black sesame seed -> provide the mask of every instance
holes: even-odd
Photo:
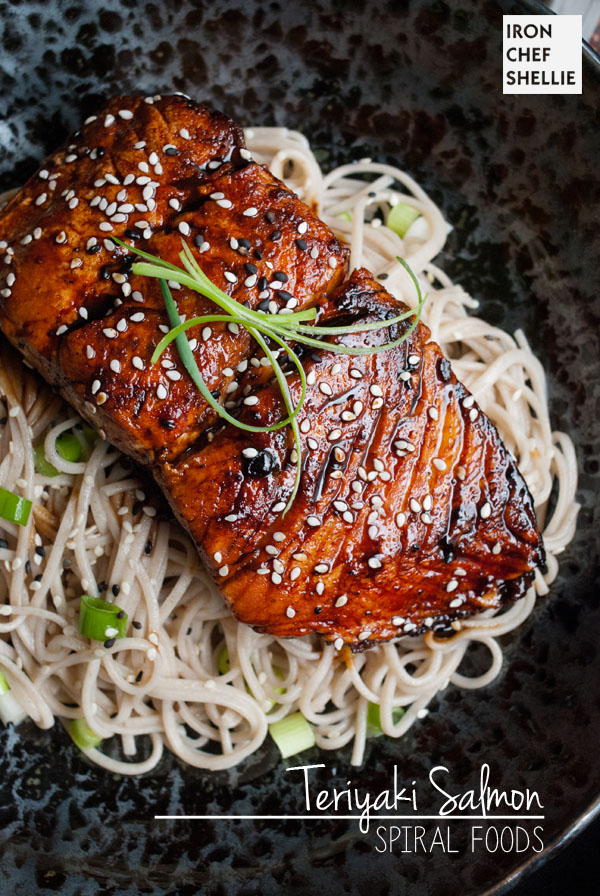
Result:
[[[220,394],[219,389],[214,389],[216,390],[211,390],[211,394],[213,398],[218,398]]]
[[[113,647],[115,643],[115,638],[113,637],[108,639],[104,642],[104,647],[108,649]]]
[[[97,254],[102,248],[101,244],[97,243],[88,248],[87,250],[87,254],[92,255]]]
[[[133,629],[134,627],[137,631],[138,630],[142,628],[142,624],[138,621],[133,621],[132,623]]]
[[[111,271],[109,265],[105,265],[101,267],[99,274],[99,278],[102,280],[109,280],[111,276]]]
[[[148,541],[145,546],[144,550],[146,555],[148,555],[152,552],[153,546],[152,542]]]
[[[276,241],[280,240],[282,235],[281,230],[276,229],[271,233],[270,238],[272,241]]]
[[[45,550],[43,546],[36,546],[35,551],[35,553],[41,557],[45,557]]]
[[[272,276],[273,276],[273,279],[280,282],[285,283],[287,282],[288,278],[287,274],[284,273],[286,272],[279,271],[275,271]]]
[[[178,156],[179,154],[179,150],[174,146],[168,146],[164,151],[166,155],[171,156]]]
[[[254,249],[253,255],[257,260],[261,260],[263,259],[263,255],[262,254],[258,249]]]
[[[132,513],[134,516],[138,515],[141,511],[143,505],[141,501],[136,501],[133,505],[132,509]]]
[[[34,579],[35,582],[40,582],[42,578],[42,574],[40,573],[41,574],[37,574]]]
[[[194,237],[194,243],[197,248],[201,247],[204,241],[204,236],[201,232]]]
[[[124,231],[125,237],[132,240],[142,240],[142,233],[138,230],[133,228],[129,228]]]
[[[318,615],[322,612],[322,607],[319,605],[314,608],[314,612],[317,616]]]
[[[25,564],[25,572],[28,576],[30,574],[31,570],[31,563],[28,559]]]
[[[6,540],[4,538],[0,538],[0,548],[4,549],[8,548],[8,544]]]
[[[96,148],[96,157],[98,158],[102,158],[105,154],[105,148],[101,146]]]
[[[8,419],[8,418],[6,415],[0,418],[0,425],[5,425]]]
[[[377,278],[378,280],[383,281],[387,280],[389,275],[388,274],[388,273],[383,272],[379,274],[378,273]]]
[[[262,276],[258,281],[257,285],[259,290],[261,291],[267,288],[268,284],[266,277]]]
[[[120,610],[117,614],[116,618],[119,619],[120,619],[124,618],[125,614],[123,610]]]
[[[167,430],[171,430],[175,428],[176,424],[173,420],[161,418],[159,421],[161,427]]]
[[[135,681],[137,683],[139,683],[141,681],[143,674],[143,670],[140,670],[136,676]]]
[[[251,247],[251,242],[247,239],[242,237],[238,239],[238,245],[243,248],[250,249]]]
[[[191,634],[192,630],[192,628],[190,627],[188,627],[186,634],[189,635]]]
[[[102,581],[102,582],[98,584],[98,590],[101,592],[106,590],[107,588],[108,587],[106,582]]]
[[[270,301],[269,299],[264,299],[266,300],[261,301],[258,306],[258,309],[265,312],[268,311],[269,307]]]
[[[251,274],[255,274],[258,270],[257,266],[252,263],[246,262],[248,263],[244,263],[244,268],[247,273]]]
[[[244,464],[247,475],[254,477],[259,477],[271,474],[278,466],[277,457],[270,451],[266,449],[259,451],[257,455],[251,458],[244,458]]]
[[[117,583],[112,586],[112,592],[115,597],[119,596],[120,591],[120,587]]]
[[[292,298],[292,294],[285,290],[277,290],[276,295],[282,300],[286,300],[286,301]]]
[[[268,211],[265,215],[265,219],[271,224],[275,222],[275,213],[272,211]]]
[[[298,238],[295,241],[297,248],[301,250],[302,251],[306,251],[308,247],[308,243],[305,240]]]

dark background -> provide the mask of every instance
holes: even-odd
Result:
[[[366,155],[401,164],[427,187],[455,226],[440,264],[482,301],[482,316],[510,331],[522,326],[547,370],[554,425],[570,432],[577,446],[582,509],[576,538],[562,557],[560,577],[522,629],[505,639],[506,664],[500,679],[478,695],[449,688],[433,706],[430,716],[398,743],[381,740],[370,747],[359,783],[373,793],[388,784],[387,771],[393,763],[421,781],[433,764],[450,764],[462,788],[473,787],[481,761],[491,761],[497,786],[539,789],[548,806],[547,843],[555,845],[598,798],[600,725],[600,587],[598,568],[600,437],[600,314],[597,273],[600,198],[598,178],[598,68],[587,65],[582,97],[505,97],[501,96],[501,12],[525,10],[528,4],[463,0],[403,3],[351,0],[297,4],[278,2],[137,2],[0,2],[0,184],[10,188],[32,173],[40,159],[106,97],[119,92],[184,90],[200,100],[208,98],[241,121],[285,124],[304,130],[320,151],[324,166]],[[184,768],[168,755],[154,772],[138,781],[114,778],[83,763],[61,729],[41,733],[25,723],[17,736],[10,728],[0,732],[0,838],[6,891],[19,896],[60,890],[65,896],[98,893],[209,894],[348,893],[466,896],[488,892],[517,871],[518,858],[416,856],[399,863],[373,854],[348,825],[163,825],[152,822],[153,813],[278,812],[298,801],[271,743],[230,775],[207,775]],[[597,824],[539,873],[521,882],[519,894],[593,892],[584,876],[597,870]],[[352,775],[347,749],[332,757],[309,752],[306,762],[325,761],[338,788]]]

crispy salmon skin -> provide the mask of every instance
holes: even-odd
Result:
[[[384,321],[407,310],[363,268],[348,275],[348,251],[312,210],[249,155],[241,129],[221,113],[181,97],[113,99],[42,166],[0,214],[0,327],[11,342],[107,439],[151,470],[239,620],[284,638],[316,632],[337,645],[361,649],[401,635],[445,628],[453,620],[500,606],[524,593],[545,556],[532,501],[522,476],[491,423],[462,384],[423,323],[407,334],[410,321],[385,326]],[[297,347],[308,385],[300,415],[301,482],[291,509],[283,514],[295,483],[296,451],[290,428],[255,434],[222,422],[194,385],[173,342],[155,365],[149,359],[170,325],[157,281],[132,274],[134,254],[114,241],[114,237],[177,265],[183,238],[212,282],[240,302],[271,315],[315,306],[319,325],[382,322],[381,328],[345,336],[326,336],[318,351]],[[220,322],[186,332],[197,364],[213,397],[248,425],[269,426],[285,416],[281,392],[271,368],[243,327]],[[179,314],[187,319],[214,312],[215,306],[198,292],[170,283]],[[327,346],[332,342],[380,347],[370,355],[334,354]],[[299,373],[291,366],[286,377],[294,401],[302,394]],[[405,332],[408,338],[391,350],[381,347]]]

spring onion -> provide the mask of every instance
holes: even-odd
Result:
[[[399,202],[391,208],[388,214],[386,223],[388,227],[396,233],[403,239],[411,225],[420,215],[419,210],[405,203]]]
[[[55,468],[46,458],[44,443],[42,441],[34,447],[34,467],[35,471],[43,476],[50,478],[60,475],[60,471]]]
[[[277,315],[250,309],[214,285],[200,267],[188,245],[182,239],[181,268],[114,238],[116,243],[145,261],[137,261],[132,268],[134,275],[158,278],[171,329],[158,343],[151,360],[155,365],[169,344],[174,340],[184,367],[209,406],[222,418],[239,428],[249,432],[273,432],[290,424],[296,452],[296,474],[290,497],[283,512],[284,516],[292,505],[300,484],[302,463],[300,432],[295,421],[305,400],[306,382],[304,370],[298,356],[288,344],[286,340],[337,354],[366,355],[393,348],[403,342],[417,326],[425,299],[421,294],[417,279],[404,260],[397,258],[409,275],[417,291],[418,303],[416,307],[396,316],[384,320],[346,326],[319,327],[307,322],[314,321],[317,311],[313,308]],[[262,349],[270,364],[282,394],[287,416],[270,426],[254,426],[236,419],[212,396],[197,365],[186,335],[188,328],[218,322],[245,328]],[[182,322],[168,284],[168,279],[196,291],[217,305],[224,313],[201,316]],[[400,337],[380,346],[350,346],[338,343],[325,343],[318,337],[347,335],[389,328],[411,317],[412,321]],[[297,368],[301,384],[301,394],[295,406],[284,373],[275,353],[268,346],[268,339],[279,346]]]
[[[350,210],[346,210],[343,212],[339,213],[336,217],[339,219],[344,220],[350,222],[352,221],[352,213]]]
[[[10,687],[3,674],[0,670],[0,719],[5,725],[10,723],[19,724],[27,715],[20,704],[16,699],[11,692]]]
[[[315,735],[312,727],[300,712],[297,712],[269,725],[269,732],[280,752],[283,759],[301,752],[315,745]]]
[[[380,715],[380,705],[369,701],[367,712],[367,732],[366,730],[367,737],[380,737],[383,733]],[[406,711],[401,707],[395,707],[392,711],[392,720],[395,725],[401,719]]]
[[[82,595],[80,604],[79,625],[79,631],[83,636],[94,640],[105,641],[125,636],[128,616],[120,607],[102,599],[88,595]]]
[[[82,750],[88,750],[96,747],[102,742],[102,738],[93,731],[88,725],[85,718],[81,717],[70,720],[67,727],[68,732],[75,744]]]
[[[217,663],[218,670],[220,675],[225,675],[230,669],[230,662],[229,658],[228,649],[225,644],[221,650],[218,656]]]
[[[32,502],[12,492],[0,487],[0,517],[5,520],[23,526],[27,525],[32,507]]]
[[[67,431],[60,434],[56,440],[56,448],[57,452],[61,458],[68,462],[77,462],[81,459],[82,451],[82,446],[80,440],[72,433]]]

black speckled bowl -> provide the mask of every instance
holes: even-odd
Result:
[[[312,751],[304,761],[327,763],[319,780],[342,787],[349,777],[373,794],[388,786],[392,765],[398,764],[403,781],[424,781],[432,765],[447,764],[459,789],[476,787],[481,762],[489,762],[496,786],[537,789],[545,803],[544,842],[550,849],[592,808],[599,794],[600,681],[597,483],[599,472],[600,356],[597,284],[599,217],[598,139],[599,67],[587,54],[583,96],[503,96],[501,90],[501,13],[531,7],[473,0],[451,2],[288,2],[107,0],[2,3],[0,188],[20,183],[52,147],[112,93],[180,90],[212,102],[244,123],[279,123],[303,129],[321,151],[326,164],[366,155],[400,163],[426,185],[455,226],[440,262],[481,300],[483,316],[511,330],[522,326],[548,371],[554,423],[572,434],[578,452],[582,509],[576,538],[563,557],[559,579],[522,630],[507,640],[505,672],[485,693],[448,691],[401,742],[374,741],[361,772],[350,769],[348,749],[335,756]],[[264,894],[313,892],[465,896],[507,886],[518,868],[537,854],[470,851],[465,823],[452,827],[452,852],[378,854],[379,841],[348,821],[155,822],[154,814],[302,814],[303,792],[270,742],[234,772],[208,775],[185,768],[168,755],[153,773],[139,780],[119,778],[87,765],[60,728],[44,733],[26,723],[0,732],[4,893],[27,894],[56,890],[66,894]]]

